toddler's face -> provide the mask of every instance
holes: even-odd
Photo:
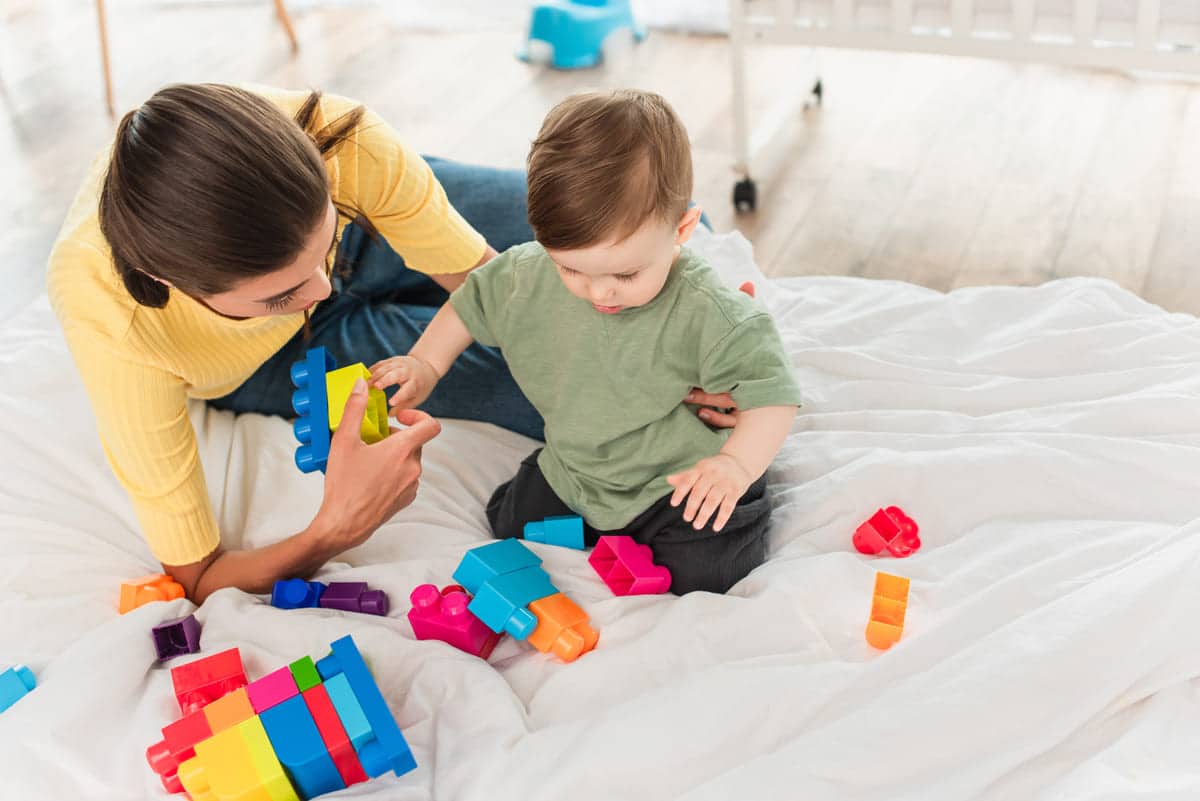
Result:
[[[591,303],[596,312],[611,314],[646,304],[655,297],[663,288],[680,247],[690,236],[700,212],[697,207],[688,211],[678,225],[651,219],[623,241],[609,241],[584,248],[568,250],[546,249],[558,267],[560,278],[571,293]]]

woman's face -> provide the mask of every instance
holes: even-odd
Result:
[[[337,215],[334,206],[330,202],[322,222],[309,236],[299,256],[290,264],[274,272],[247,280],[225,292],[200,298],[209,308],[224,316],[241,318],[286,315],[302,312],[331,294],[331,286],[327,272],[336,245]]]

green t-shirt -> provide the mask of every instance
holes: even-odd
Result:
[[[471,334],[479,343],[500,348],[518,385],[545,420],[545,446],[538,463],[548,483],[565,504],[599,530],[620,529],[672,489],[665,478],[719,452],[729,432],[710,429],[682,400],[693,385],[711,393],[731,392],[740,409],[800,404],[800,392],[771,316],[743,293],[724,287],[713,270],[695,253],[683,248],[661,292],[647,304],[611,315],[597,312],[590,303],[571,294],[562,283],[553,261],[536,241],[514,247],[474,272],[449,300]]]

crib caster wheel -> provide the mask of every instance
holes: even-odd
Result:
[[[747,178],[735,184],[733,195],[733,202],[736,212],[740,213],[747,212],[753,212],[756,207],[757,192],[755,182],[751,179]]]

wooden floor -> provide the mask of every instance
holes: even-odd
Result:
[[[292,3],[301,52],[293,57],[268,0],[192,3],[107,0],[118,103],[129,108],[164,83],[179,81],[251,81],[295,87],[311,86],[356,97],[380,111],[421,151],[495,165],[518,166],[548,106],[579,88],[634,85],[663,92],[674,104],[692,133],[698,197],[719,230],[740,229],[754,242],[761,267],[770,275],[840,274],[911,281],[942,290],[980,284],[1034,284],[1063,276],[1096,275],[1111,279],[1168,309],[1200,314],[1200,84],[1048,67],[923,56],[764,47],[753,52],[750,65],[755,113],[766,110],[778,90],[810,83],[818,70],[826,87],[824,107],[797,115],[775,169],[760,176],[759,211],[739,218],[731,207],[730,86],[727,44],[723,38],[654,33],[640,46],[619,53],[602,69],[565,73],[525,65],[512,57],[520,35],[519,13],[469,23],[416,0]],[[87,162],[113,131],[104,107],[94,9],[84,0],[0,0],[0,281],[0,315],[7,315],[42,290],[45,257]]]

